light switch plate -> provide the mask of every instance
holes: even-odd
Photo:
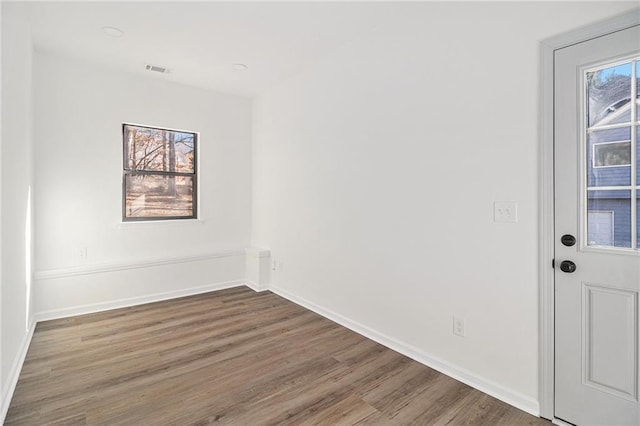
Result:
[[[517,202],[511,201],[494,201],[494,222],[503,223],[515,223],[518,221],[517,212]]]

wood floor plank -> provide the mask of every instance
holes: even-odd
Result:
[[[256,293],[246,288],[234,288],[221,291],[87,315],[38,323],[5,421],[5,425],[205,425],[209,424],[260,425],[550,425],[547,421],[529,415],[418,363],[269,292]]]

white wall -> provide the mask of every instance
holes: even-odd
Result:
[[[253,245],[269,248],[279,267],[270,277],[274,290],[315,308],[531,412],[538,413],[537,181],[539,44],[540,40],[634,7],[634,3],[441,3],[400,4],[386,25],[320,60],[315,66],[262,95],[254,103]],[[493,223],[493,202],[509,200],[519,202],[518,223]],[[452,315],[466,319],[466,338],[452,335]]]
[[[31,68],[32,44],[22,5],[2,2],[2,94],[1,169],[1,267],[1,307],[1,351],[0,382],[2,392],[0,422],[4,417],[28,342],[32,324],[30,293],[31,293],[30,254],[31,240],[28,236],[30,226],[29,215],[29,189],[32,184],[31,147]]]
[[[36,312],[46,312],[48,317],[76,312],[81,306],[118,306],[117,301],[141,301],[155,294],[178,295],[203,286],[223,284],[244,278],[244,248],[249,246],[251,221],[251,103],[249,99],[219,94],[158,79],[131,75],[49,52],[36,52],[34,59],[34,131],[36,182],[35,203],[36,267]],[[135,123],[200,132],[199,169],[199,202],[202,222],[154,223],[121,225],[122,122]],[[175,267],[184,269],[184,274],[162,274],[156,279],[144,279],[158,274],[157,260],[177,260]],[[84,262],[74,252],[79,248],[87,248],[87,258]],[[219,262],[220,254],[229,257],[229,262]],[[118,283],[104,288],[109,281]],[[144,272],[144,266],[156,269]]]

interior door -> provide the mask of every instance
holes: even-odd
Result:
[[[640,25],[558,50],[554,57],[555,221],[555,417],[577,425],[640,425],[639,382],[640,367],[639,352],[638,297],[640,289],[640,213],[640,136],[638,96],[640,91]]]

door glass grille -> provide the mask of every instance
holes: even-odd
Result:
[[[638,251],[640,244],[640,220],[638,215],[640,187],[640,151],[637,146],[640,135],[639,119],[640,110],[640,58],[600,66],[584,72],[585,99],[584,140],[585,147],[584,164],[586,188],[583,216],[585,220],[585,240],[586,246],[610,248],[619,248]]]

